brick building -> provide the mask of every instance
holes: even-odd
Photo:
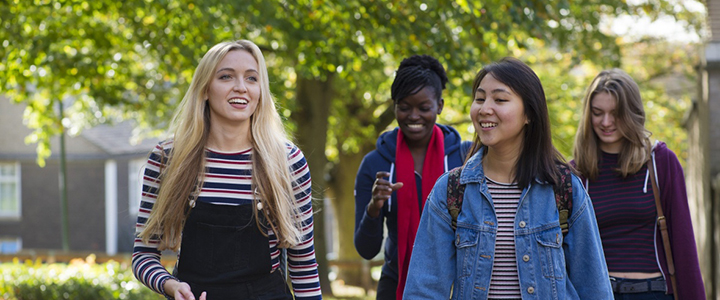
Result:
[[[140,192],[139,174],[148,154],[157,141],[147,140],[137,144],[131,144],[132,127],[130,123],[125,122],[112,126],[102,125],[84,131],[77,136],[66,138],[68,219],[69,225],[69,246],[71,251],[88,251],[111,254],[131,252],[137,208]],[[24,138],[32,132],[23,123],[24,106],[11,104],[8,99],[0,97],[0,253],[14,253],[25,249],[42,250],[62,249],[59,177],[59,138],[52,138],[52,155],[46,161],[46,167],[37,166],[35,144],[25,145]]]

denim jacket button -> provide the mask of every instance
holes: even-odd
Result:
[[[532,287],[528,287],[527,291],[529,294],[533,294],[534,292],[534,287],[530,286]]]
[[[456,244],[459,244],[460,242],[460,236],[458,233],[456,236]]]
[[[526,222],[524,221],[520,221],[519,223],[519,227],[521,228],[525,228],[526,224]]]
[[[525,255],[522,257],[523,261],[528,262],[530,258],[529,255]]]

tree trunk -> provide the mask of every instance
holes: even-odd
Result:
[[[332,86],[332,74],[328,74],[327,79],[323,80],[315,78],[297,78],[296,109],[290,117],[297,123],[296,137],[298,145],[303,152],[310,168],[312,179],[314,216],[314,230],[316,257],[322,290],[324,295],[333,295],[328,275],[327,249],[325,233],[325,221],[322,213],[316,213],[322,210],[325,199],[326,180],[325,171],[328,159],[325,154],[327,139],[328,119],[333,95]]]
[[[67,252],[70,250],[69,245],[69,220],[68,216],[67,181],[66,150],[65,138],[66,134],[65,126],[61,124],[64,117],[64,109],[62,99],[58,101],[59,105],[59,114],[60,132],[59,136],[60,142],[60,161],[59,184],[61,208],[61,227],[62,247],[63,251]]]
[[[340,153],[340,164],[337,169],[330,184],[333,195],[332,201],[337,222],[338,228],[339,243],[338,258],[340,265],[338,277],[344,281],[346,285],[360,286],[366,289],[374,289],[374,284],[370,275],[369,264],[362,259],[357,252],[354,245],[355,215],[355,205],[354,192],[355,178],[357,171],[364,156],[368,152],[360,151],[362,152],[351,154]]]
[[[351,95],[345,106],[347,117],[355,118],[361,124],[357,125],[363,128],[373,127],[377,133],[373,137],[360,140],[359,151],[355,153],[350,153],[341,150],[346,137],[336,133],[337,139],[336,148],[340,151],[338,162],[331,171],[330,191],[334,194],[331,199],[336,217],[339,243],[338,260],[340,267],[338,277],[348,285],[360,286],[366,290],[375,289],[375,283],[372,279],[370,271],[371,264],[359,256],[354,245],[355,215],[355,202],[354,191],[356,174],[365,155],[375,148],[376,137],[394,120],[394,112],[390,107],[378,117],[374,117],[371,112],[375,109],[362,107],[362,99]]]

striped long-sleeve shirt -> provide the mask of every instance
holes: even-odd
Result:
[[[519,299],[522,295],[520,289],[519,277],[516,256],[516,251],[514,230],[515,226],[515,218],[518,209],[518,205],[522,191],[516,183],[500,183],[486,177],[488,181],[488,192],[490,193],[496,213],[498,229],[495,247],[495,256],[493,260],[493,266],[490,285],[488,293],[488,299]]]
[[[287,249],[288,269],[296,299],[322,299],[314,247],[310,172],[303,154],[295,145],[288,145],[288,161],[291,169],[292,183],[296,204],[302,224],[303,241],[297,245]],[[253,203],[253,194],[251,190],[252,172],[251,149],[235,153],[226,153],[207,149],[206,154],[206,172],[202,188],[196,200],[218,205],[236,205]],[[164,294],[163,283],[173,277],[160,263],[161,253],[158,249],[158,240],[152,238],[147,244],[137,237],[134,243],[134,252],[132,257],[133,271],[137,279],[156,292]],[[160,186],[159,176],[162,165],[162,152],[168,153],[172,146],[172,141],[158,144],[150,155],[143,175],[143,192],[136,227],[136,236],[143,230],[157,198],[157,192]],[[280,252],[277,246],[277,238],[272,230],[268,228],[269,244],[269,252],[273,270],[278,269],[280,262]]]
[[[603,152],[597,180],[587,184],[587,191],[592,200],[596,215],[609,272],[644,272],[648,273],[661,272],[655,253],[655,226],[656,210],[653,192],[645,164],[639,171],[624,178],[616,171],[619,167],[618,160],[618,154],[611,154]]]

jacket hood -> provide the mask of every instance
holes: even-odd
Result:
[[[399,127],[397,127],[391,131],[388,131],[381,134],[376,143],[377,152],[385,159],[392,162],[395,162],[395,151],[397,144],[397,136],[399,131]],[[462,140],[457,130],[450,126],[435,123],[442,130],[444,137],[445,155],[447,156],[456,151],[459,151]]]
[[[666,143],[661,141],[655,141],[655,143],[653,143],[652,148],[653,155],[658,152],[661,151],[665,151],[668,149]]]

